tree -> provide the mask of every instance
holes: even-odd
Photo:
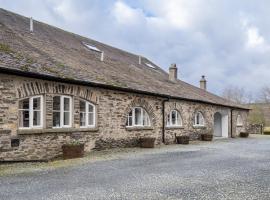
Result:
[[[223,90],[222,97],[233,102],[240,104],[248,104],[252,102],[253,98],[252,99],[252,94],[247,92],[244,88],[242,88],[235,86],[229,86]]]
[[[261,89],[260,93],[258,101],[259,99],[259,102],[264,103],[270,103],[270,87],[266,86],[265,86]]]
[[[259,104],[252,104],[251,106],[252,110],[249,113],[249,115],[248,120],[250,124],[264,124],[266,123],[264,114],[263,109],[263,107]]]

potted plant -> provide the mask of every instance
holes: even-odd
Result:
[[[240,137],[246,138],[250,135],[249,134],[248,132],[240,132]]]
[[[213,139],[213,134],[207,133],[203,133],[205,134],[201,134],[201,140],[204,141],[212,141]]]
[[[188,135],[183,135],[179,136],[176,136],[177,145],[178,144],[189,144],[189,141],[190,139]]]
[[[73,142],[66,144],[65,143],[62,147],[63,153],[63,158],[65,159],[80,158],[84,156],[84,144],[81,143],[77,141],[73,141]]]
[[[155,142],[156,138],[152,137],[142,137],[144,138],[140,138],[139,143],[140,143],[140,147],[145,148],[154,148],[155,146]]]

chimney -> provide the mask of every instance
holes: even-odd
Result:
[[[171,64],[170,68],[169,69],[169,80],[174,82],[175,81],[177,80],[177,69],[176,64]]]
[[[101,54],[101,60],[103,63],[104,59],[104,51],[102,51]]]
[[[33,30],[33,18],[31,16],[30,21],[30,31],[32,34]]]
[[[139,54],[139,65],[141,65],[141,56]]]
[[[200,88],[204,90],[207,90],[207,82],[204,75],[202,75],[202,77],[200,81]]]

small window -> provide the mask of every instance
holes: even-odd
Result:
[[[149,67],[150,68],[155,69],[157,68],[153,65],[149,63],[145,63],[145,65]]]
[[[196,112],[194,118],[194,126],[204,126],[204,118],[202,113],[200,112]]]
[[[127,121],[126,126],[130,127],[135,126],[150,126],[150,121],[148,113],[142,108],[140,107],[134,107],[130,112],[127,117]]]
[[[36,97],[32,97],[24,99],[19,101],[19,127],[22,128],[42,128],[43,124],[43,97],[41,96],[34,96]]]
[[[243,122],[242,117],[243,116],[239,115],[237,117],[237,126],[243,126]]]
[[[71,97],[65,96],[54,96],[53,99],[53,126],[54,128],[58,128],[71,127],[71,109],[72,111]]]
[[[95,125],[95,106],[92,104],[86,101],[80,101],[80,127],[94,127]]]
[[[171,127],[176,126],[176,127],[178,126],[182,126],[182,119],[180,114],[177,110],[173,110],[168,114],[167,119],[167,127]]]

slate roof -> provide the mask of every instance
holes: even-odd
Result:
[[[141,57],[141,64],[139,64],[139,56],[87,38],[60,29],[38,21],[34,21],[34,31],[32,34],[29,29],[29,18],[1,9],[0,10],[0,72],[10,71],[19,72],[26,74],[38,75],[46,77],[54,77],[60,80],[68,80],[74,82],[79,82],[91,85],[100,86],[109,86],[110,88],[129,91],[133,91],[150,94],[154,94],[163,97],[167,97],[190,100],[231,107],[247,109],[247,107],[230,102],[218,96],[191,85],[180,80],[173,82],[169,81],[168,74],[158,66],[151,61],[144,57]],[[101,56],[100,52],[88,49],[85,44],[91,45],[104,52],[104,61],[100,60]],[[156,68],[149,67],[148,63]]]

